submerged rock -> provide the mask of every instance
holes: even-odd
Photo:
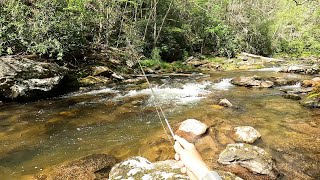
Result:
[[[255,173],[268,175],[272,173],[273,166],[273,162],[270,155],[265,151],[262,149],[258,147],[243,143],[237,143],[235,144],[231,144],[227,145],[226,149],[222,151],[220,155],[219,156],[218,162],[225,165],[235,164],[239,164],[239,165],[248,169]]]
[[[180,174],[180,168],[178,164],[178,161],[172,160],[160,161],[153,163],[150,162],[146,159],[142,157],[136,156],[138,157],[132,157],[120,163],[115,165],[111,170],[109,176],[109,180],[136,179],[190,179],[185,175]]]
[[[25,58],[18,58],[6,57],[4,58],[0,58],[0,98],[10,100],[31,100],[43,98],[54,95],[59,94],[59,91],[62,91],[61,84],[69,69],[57,65],[52,63],[46,63],[33,61]]]
[[[252,143],[261,137],[261,135],[257,130],[250,126],[242,126],[234,128],[235,132],[235,141],[239,142]]]
[[[299,100],[302,98],[298,95],[293,93],[286,93],[288,94],[283,94],[282,96],[287,99]]]
[[[183,121],[176,132],[176,134],[184,138],[188,141],[191,142],[195,142],[199,137],[205,133],[208,127],[207,125],[195,119],[188,119],[184,121]]]
[[[41,180],[62,180],[67,179],[80,180],[84,179],[89,180],[94,180],[99,179],[108,178],[109,172],[112,166],[116,164],[116,159],[112,156],[111,156],[104,154],[94,154],[85,157],[78,160],[72,161],[68,163],[65,165],[57,166],[50,170],[47,170],[39,175],[38,175],[34,178]]]
[[[217,103],[221,106],[228,107],[232,107],[233,106],[231,102],[227,99],[221,99],[219,103]]]

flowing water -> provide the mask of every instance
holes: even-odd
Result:
[[[147,138],[155,132],[161,132],[162,128],[154,108],[154,102],[149,89],[141,89],[129,85],[112,88],[106,88],[85,92],[77,92],[58,98],[23,104],[6,104],[0,106],[0,179],[21,179],[40,172],[47,168],[62,162],[85,156],[94,153],[103,153],[112,154],[122,158],[130,156],[139,155],[139,149]],[[311,77],[299,75],[277,73],[278,68],[270,68],[257,71],[244,71],[222,72],[210,74],[210,77],[194,78],[165,77],[151,80],[158,98],[158,102],[164,109],[171,123],[179,122],[187,118],[208,119],[215,121],[222,120],[234,126],[243,125],[249,125],[254,127],[262,134],[262,138],[256,145],[263,148],[272,155],[277,162],[277,168],[286,170],[286,175],[296,174],[304,178],[320,178],[320,172],[320,127],[320,110],[303,108],[297,101],[285,99],[281,96],[280,87],[268,89],[249,88],[233,86],[230,82],[232,77],[251,75],[258,75],[262,77],[283,76],[291,78],[306,79]],[[227,108],[221,109],[213,108],[219,98],[227,98],[232,102],[235,108]],[[281,87],[290,89],[299,88],[300,83],[292,86]]]

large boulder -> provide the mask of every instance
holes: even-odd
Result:
[[[260,133],[257,130],[250,126],[242,126],[234,128],[235,132],[235,141],[239,142],[252,143],[254,142],[261,137]]]
[[[218,162],[225,165],[235,164],[239,164],[241,166],[246,168],[255,173],[267,175],[272,174],[273,164],[272,158],[271,157],[267,152],[262,149],[258,147],[243,143],[237,143],[235,144],[231,144],[227,145],[226,149],[222,151],[220,155],[219,156]]]
[[[51,169],[46,170],[42,173],[36,176],[35,178],[41,180],[62,180],[67,179],[80,180],[84,179],[89,180],[103,179],[108,178],[111,167],[115,165],[116,163],[116,159],[112,156],[104,154],[93,154],[80,159],[69,162],[69,163],[54,167]]]
[[[9,100],[31,100],[43,98],[54,95],[60,94],[60,91],[63,91],[61,84],[64,78],[68,72],[67,68],[56,65],[58,64],[50,63],[38,62],[23,58],[3,57],[5,58],[0,58],[0,99]]]
[[[109,175],[109,179],[111,180],[132,179],[179,179],[181,180],[186,179],[190,179],[185,175],[180,174],[180,168],[177,162],[178,161],[172,160],[160,161],[153,163],[150,162],[146,159],[142,157],[136,156],[138,157],[132,157],[120,163],[115,165],[111,170]]]
[[[180,124],[180,125],[178,129],[175,134],[176,134],[184,138],[188,141],[192,143],[196,141],[199,137],[205,133],[208,127],[207,125],[195,119],[188,119],[184,121]]]

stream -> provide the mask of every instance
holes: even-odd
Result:
[[[124,85],[114,88],[104,88],[85,92],[81,91],[52,99],[22,104],[14,103],[0,105],[0,179],[23,179],[29,177],[57,164],[95,153],[102,153],[111,154],[124,159],[130,156],[139,155],[139,149],[153,133],[163,131],[154,108],[154,101],[149,89],[140,89],[133,85]],[[309,109],[300,105],[298,101],[282,98],[280,88],[294,89],[301,87],[298,85],[260,89],[234,86],[230,82],[232,78],[240,76],[283,77],[296,78],[302,80],[311,78],[311,76],[294,74],[278,73],[278,67],[255,70],[220,72],[212,72],[210,76],[184,77],[164,77],[151,79],[158,101],[156,102],[162,106],[171,123],[176,123],[191,118],[200,120],[223,121],[234,126],[249,125],[261,132],[262,138],[254,144],[264,149],[273,156],[280,171],[288,180],[290,175],[308,179],[320,177],[320,109]],[[227,98],[235,107],[219,109],[214,106],[220,98]]]

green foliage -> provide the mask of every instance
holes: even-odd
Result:
[[[87,52],[96,51],[109,47],[132,47],[137,51],[152,59],[159,61],[163,60],[169,62],[184,60],[190,55],[201,54],[216,56],[234,57],[238,52],[243,51],[269,56],[274,53],[289,54],[296,56],[311,55],[320,55],[320,8],[316,1],[310,1],[298,6],[292,1],[284,0],[239,1],[223,0],[199,0],[189,1],[155,0],[151,1],[141,0],[122,0],[118,1],[110,0],[49,0],[33,1],[5,0],[0,2],[0,55],[28,53],[33,53],[48,57],[67,60],[77,58],[82,58]]]

